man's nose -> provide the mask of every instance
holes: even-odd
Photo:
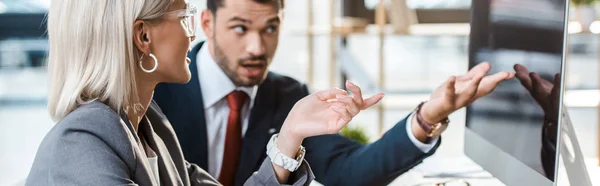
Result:
[[[247,35],[247,42],[246,52],[250,53],[251,55],[256,56],[264,55],[265,53],[265,48],[263,40],[259,33],[253,33]]]

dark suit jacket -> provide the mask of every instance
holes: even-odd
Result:
[[[306,148],[306,157],[315,175],[316,180],[325,185],[384,185],[390,183],[398,176],[421,162],[425,158],[431,155],[439,145],[440,140],[434,149],[426,154],[416,147],[410,140],[406,131],[406,118],[392,128],[380,139],[372,144],[361,145],[338,134],[306,138],[303,143]],[[244,138],[241,154],[240,165],[237,171],[235,185],[241,185],[255,171],[259,168],[260,163],[266,156],[266,145],[270,137],[269,130],[274,127],[278,132],[295,102],[309,94],[307,87],[292,78],[269,72],[265,81],[259,86],[255,102],[250,114],[249,125]],[[188,84],[161,84],[156,87],[154,99],[162,109],[174,127],[187,160],[197,164],[204,169],[208,168],[207,132],[204,108],[198,76],[196,57],[203,43],[194,47],[188,56],[191,60],[190,69],[193,76]]]

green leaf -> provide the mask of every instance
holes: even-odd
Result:
[[[597,0],[571,0],[571,3],[575,6],[587,5],[591,5],[599,1]]]
[[[359,143],[360,144],[365,144],[369,143],[370,140],[364,128],[360,127],[353,127],[345,126],[340,132],[341,135],[353,140]]]

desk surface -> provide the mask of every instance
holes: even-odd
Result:
[[[504,186],[504,184],[495,178],[489,173],[483,170],[481,167],[465,156],[457,157],[445,157],[433,155],[432,157],[428,158],[423,162],[408,172],[402,175],[390,184],[390,186],[435,186],[436,183],[440,183],[452,180],[457,180],[461,179],[467,181],[472,186]],[[321,184],[314,182],[310,186],[322,186]]]
[[[456,157],[450,157],[436,156],[434,155],[407,173],[401,176],[389,185],[396,186],[412,186],[422,184],[433,185],[442,182],[461,179],[467,181],[472,186],[504,186],[504,184],[483,169],[466,156]],[[600,166],[598,166],[597,159],[592,157],[590,157],[585,159],[585,164],[593,185],[600,185],[600,177],[594,175],[600,175]],[[567,179],[565,179],[566,175],[564,168],[564,164],[561,162],[559,166],[559,173],[558,186],[569,185]]]
[[[389,185],[396,186],[408,186],[424,184],[425,185],[436,185],[434,184],[453,180],[463,180],[474,186],[503,186],[505,185],[481,167],[465,156],[455,157],[444,157],[435,155],[425,160],[422,164],[421,164],[401,176]]]

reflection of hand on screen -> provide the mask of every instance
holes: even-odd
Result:
[[[554,175],[554,168],[557,134],[557,124],[559,108],[560,82],[561,78],[559,73],[555,75],[553,83],[541,78],[536,72],[530,72],[527,68],[517,63],[514,67],[516,73],[516,77],[527,90],[530,94],[542,108],[545,114],[545,121],[542,130],[542,151],[541,149],[542,163],[546,175]]]
[[[433,92],[428,102],[424,104],[421,110],[422,117],[428,122],[432,123],[436,123],[457,110],[469,105],[478,99],[489,94],[503,81],[511,79],[515,77],[514,73],[505,71],[490,75],[486,75],[491,69],[491,65],[487,62],[483,62],[474,67],[465,75],[451,77]]]
[[[553,83],[541,78],[538,74],[534,72],[530,72],[527,68],[519,64],[515,64],[514,68],[516,72],[516,76],[523,86],[527,89],[530,94],[543,109],[547,120],[556,123],[558,118],[558,112],[560,88],[560,74],[555,75]]]

